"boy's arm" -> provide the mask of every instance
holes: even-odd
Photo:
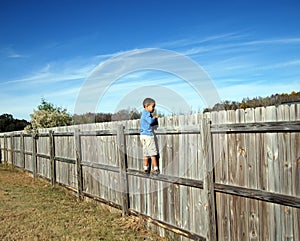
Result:
[[[158,126],[158,118],[160,117],[156,116],[153,116],[151,119],[150,127],[151,126],[153,127],[151,128]]]
[[[154,123],[156,121],[157,121],[158,116],[155,116],[153,117],[149,114],[146,119],[146,120],[150,125]]]
[[[157,123],[157,119],[160,118],[158,116],[149,117],[151,118],[151,120],[150,124],[152,124]]]

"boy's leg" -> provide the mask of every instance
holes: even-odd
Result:
[[[151,172],[155,175],[158,175],[160,172],[158,166],[158,164],[156,156],[153,156],[151,157],[153,169]]]
[[[158,165],[156,156],[151,156],[152,165],[154,169],[158,169]]]
[[[145,156],[144,159],[144,171],[147,172],[149,171],[149,159],[148,161],[149,157],[147,156]]]

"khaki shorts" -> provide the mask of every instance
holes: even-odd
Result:
[[[144,157],[147,156],[151,157],[152,156],[156,156],[158,152],[156,146],[154,136],[140,135],[140,139],[142,143],[143,149],[143,153]]]

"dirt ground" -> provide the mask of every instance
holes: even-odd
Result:
[[[57,186],[52,187],[49,183],[43,180],[38,180],[34,181],[28,174],[0,164],[0,240],[57,240],[105,240],[109,241],[118,240],[149,240],[166,241],[169,239],[163,238],[152,232],[146,229],[144,221],[136,217],[131,216],[123,218],[120,211],[98,203],[92,202],[81,202],[77,200],[75,196],[61,187]]]

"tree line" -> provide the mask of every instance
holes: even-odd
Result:
[[[77,115],[79,114],[70,115],[67,110],[61,107],[58,107],[42,98],[41,104],[37,106],[37,108],[31,115],[30,113],[31,121],[14,119],[11,114],[2,114],[0,117],[0,132],[7,132],[23,130],[24,129],[28,132],[33,132],[40,128],[46,128],[58,126],[65,126],[70,125],[106,122],[125,120],[139,119],[141,115],[141,112],[135,109],[127,109],[121,110],[115,113],[88,113]],[[296,103],[300,103],[300,92],[293,91],[289,94],[285,93],[281,94],[275,94],[268,97],[244,98],[241,102],[233,101],[225,101],[216,104],[211,108],[206,108],[203,112],[226,110],[231,110],[262,107],[275,105]]]
[[[124,109],[114,113],[91,113],[91,112],[83,114],[74,114],[73,117],[73,124],[77,124],[98,123],[124,120],[128,120],[139,119],[141,115],[141,114],[138,110],[134,109]]]
[[[233,110],[250,108],[263,107],[272,106],[276,106],[281,104],[285,104],[300,103],[300,92],[292,91],[290,94],[286,93],[278,94],[274,94],[268,97],[256,97],[251,99],[249,98],[244,98],[241,102],[235,101],[229,101],[227,100],[220,103],[215,104],[212,108],[207,108],[203,111],[206,112],[225,110]]]
[[[29,122],[23,119],[22,120],[13,118],[13,115],[9,114],[3,114],[1,115],[0,116],[0,132],[8,132],[22,130],[28,125],[30,124]]]

